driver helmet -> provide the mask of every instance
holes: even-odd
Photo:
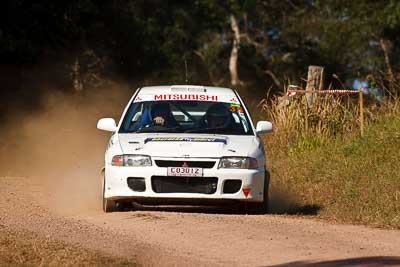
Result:
[[[215,103],[209,107],[205,115],[205,117],[208,127],[213,128],[222,128],[227,127],[230,123],[231,115],[229,109],[222,103]]]
[[[171,116],[171,112],[170,107],[168,103],[154,103],[151,109],[152,120],[153,119],[158,116],[165,117]]]

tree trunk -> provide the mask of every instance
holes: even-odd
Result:
[[[387,81],[388,79],[389,85],[389,89],[390,93],[395,94],[397,97],[397,93],[395,87],[395,78],[392,66],[390,60],[390,56],[391,50],[393,45],[391,41],[383,38],[380,38],[380,44],[381,48],[383,51],[384,55],[384,59],[387,71],[386,76]]]
[[[80,66],[78,57],[77,56],[72,66],[72,70],[73,88],[76,89],[74,90],[79,92],[83,90],[83,86],[80,75]]]
[[[306,89],[307,91],[318,90],[323,90],[324,78],[324,68],[319,66],[309,66],[308,73]],[[315,100],[316,94],[308,93],[306,93],[306,98],[308,107],[312,106],[312,105]]]
[[[231,79],[231,84],[235,86],[236,85],[241,85],[242,83],[239,78],[238,73],[237,66],[238,56],[238,52],[240,44],[240,33],[237,21],[234,15],[230,15],[230,20],[231,28],[234,34],[232,50],[231,51],[230,59],[229,64],[229,68]]]

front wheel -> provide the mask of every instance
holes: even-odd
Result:
[[[108,213],[114,211],[116,207],[116,205],[115,201],[105,198],[105,177],[103,174],[102,191],[102,207],[104,212]]]
[[[112,212],[115,210],[115,201],[111,200],[108,199],[103,197],[103,211],[107,213]]]
[[[263,201],[258,203],[246,203],[247,209],[250,213],[255,214],[265,214],[269,213],[269,187],[270,175],[268,171],[269,170],[265,170],[265,174],[263,196]]]
[[[116,211],[121,211],[125,210],[125,208],[129,207],[128,203],[121,200],[112,200],[108,198],[105,198],[105,176],[103,176],[102,191],[102,207],[104,212],[107,213],[113,212]]]

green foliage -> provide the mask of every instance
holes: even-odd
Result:
[[[325,141],[322,137],[316,136],[310,137],[312,136],[305,136],[301,138],[290,148],[290,153],[301,153],[309,151],[313,151],[319,148],[323,145],[324,145]]]
[[[64,48],[69,49],[91,49],[102,55],[110,55],[117,64],[117,71],[127,74],[133,72],[146,73],[173,65],[199,46],[198,41],[199,36],[205,31],[216,30],[221,27],[224,11],[215,1],[197,1],[193,2],[173,1],[136,1],[132,0],[100,1],[87,0],[67,1],[37,1],[33,3],[26,1],[15,1],[7,0],[2,6],[0,17],[0,53],[3,63],[7,62],[34,63],[48,50]]]
[[[166,83],[180,80],[185,58],[189,60],[190,81],[206,84],[224,85],[229,83],[228,63],[232,44],[232,31],[229,21],[231,14],[238,20],[241,36],[241,43],[239,51],[239,75],[245,83],[245,88],[260,95],[273,84],[273,92],[282,91],[283,81],[288,78],[294,83],[300,83],[309,64],[326,66],[327,82],[335,87],[340,84],[331,74],[338,74],[347,86],[355,77],[368,78],[374,82],[387,74],[388,68],[392,68],[394,75],[389,82],[375,83],[378,87],[385,88],[392,93],[398,93],[400,89],[393,86],[393,80],[399,80],[400,58],[400,3],[394,0],[378,1],[333,1],[289,1],[231,0],[227,1],[207,0],[184,1],[164,0],[108,0],[96,1],[92,0],[26,1],[4,0],[0,9],[0,63],[21,65],[34,64],[61,51],[78,55],[87,50],[91,50],[100,58],[107,58],[108,71],[132,79],[155,77]],[[383,54],[382,41],[388,44],[388,63]]]

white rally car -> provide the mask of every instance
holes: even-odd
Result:
[[[108,212],[120,209],[126,203],[131,202],[165,204],[182,203],[207,204],[205,203],[221,204],[229,202],[242,202],[260,212],[267,213],[269,177],[266,167],[263,145],[258,134],[272,131],[272,124],[267,121],[260,121],[254,126],[246,107],[236,91],[226,88],[184,85],[143,87],[137,90],[126,107],[118,124],[111,117],[98,120],[97,128],[103,130],[112,132],[105,154],[105,165],[103,185],[103,211]]]

